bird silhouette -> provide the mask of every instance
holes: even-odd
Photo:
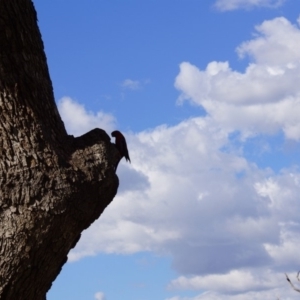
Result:
[[[131,162],[128,151],[126,140],[122,133],[120,131],[116,130],[111,133],[112,138],[113,137],[115,137],[115,143],[116,147],[118,150],[120,154],[120,161],[124,156],[127,162],[128,160],[131,164]],[[117,168],[119,161],[116,166],[116,168]]]

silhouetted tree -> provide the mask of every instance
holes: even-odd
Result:
[[[60,117],[55,103],[42,40],[37,24],[36,12],[31,0],[0,0],[0,186],[0,299],[19,300],[38,300],[43,299],[66,261],[68,252],[77,243],[81,232],[97,219],[116,194],[118,186],[118,179],[115,173],[116,149],[110,142],[109,136],[102,129],[96,129],[78,138],[67,135],[64,125]]]
[[[289,283],[292,288],[297,292],[300,292],[300,289],[295,286],[289,278],[287,274],[285,272],[286,278],[286,279]],[[299,274],[300,276],[300,271],[298,272],[296,277],[298,281],[300,281]]]

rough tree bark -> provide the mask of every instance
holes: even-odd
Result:
[[[119,182],[114,169],[117,155],[115,147],[110,142],[109,136],[102,129],[95,129],[81,137],[68,136],[56,106],[41,37],[37,24],[36,12],[31,0],[0,0],[0,188],[0,299],[28,299],[38,300],[43,299],[66,261],[68,252],[77,243],[81,232],[97,219],[116,194]]]

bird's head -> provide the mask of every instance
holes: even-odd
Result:
[[[116,130],[112,132],[111,135],[111,136],[116,138],[122,136],[123,136],[120,131]]]

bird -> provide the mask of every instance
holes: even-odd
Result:
[[[131,162],[128,151],[127,144],[125,138],[121,132],[117,130],[116,130],[111,133],[112,138],[113,137],[115,137],[115,142],[116,148],[117,148],[121,156],[120,161],[124,156],[127,162],[128,160],[131,164]]]

